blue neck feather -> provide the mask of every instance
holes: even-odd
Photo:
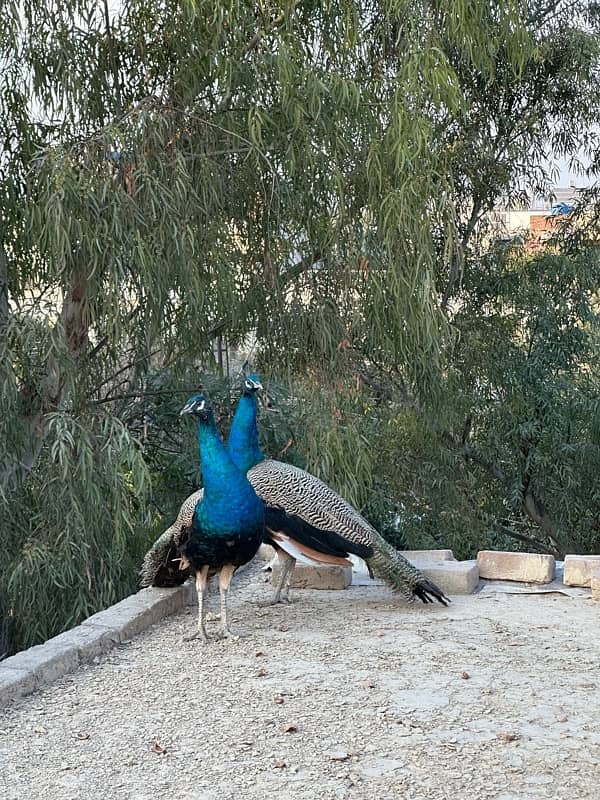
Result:
[[[259,445],[257,423],[257,400],[254,392],[244,392],[239,400],[233,420],[227,444],[227,450],[231,458],[237,467],[245,473],[252,467],[264,460],[264,456]]]
[[[244,474],[233,462],[226,450],[212,417],[207,422],[199,422],[197,435],[205,494],[208,497],[214,498],[227,495],[241,488],[246,488],[247,481]]]
[[[198,441],[203,480],[204,494],[202,501],[196,506],[192,523],[194,530],[202,532],[202,536],[220,537],[243,533],[246,537],[262,536],[264,521],[264,507],[262,501],[258,498],[246,476],[234,463],[226,450],[211,413],[207,420],[200,420],[198,426]]]

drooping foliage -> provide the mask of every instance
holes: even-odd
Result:
[[[3,152],[0,161],[0,609],[11,620],[8,649],[35,642],[134,588],[132,564],[147,541],[152,515],[191,480],[187,458],[169,416],[200,380],[200,370],[215,363],[215,343],[241,347],[249,335],[256,340],[254,354],[266,370],[297,387],[285,405],[296,428],[287,453],[332,481],[359,505],[399,492],[378,453],[400,449],[414,424],[407,466],[434,433],[418,434],[427,402],[446,405],[454,358],[462,358],[470,330],[462,318],[469,308],[484,332],[475,298],[490,263],[479,258],[484,215],[498,197],[544,187],[553,181],[547,152],[566,157],[594,149],[594,124],[598,119],[596,10],[586,3],[537,0],[530,2],[363,0],[249,3],[244,0],[134,0],[128,3],[16,0],[5,5],[0,39]],[[63,599],[34,619],[36,603],[48,600],[53,586]],[[455,401],[466,414],[480,414],[459,393]],[[458,494],[447,511],[460,518]]]

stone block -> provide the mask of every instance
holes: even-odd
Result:
[[[600,555],[566,555],[564,561],[564,576],[563,581],[565,585],[573,586],[590,587],[591,583],[592,572],[600,569]]]
[[[0,664],[0,707],[4,706],[21,696],[31,693],[37,688],[37,681],[34,673],[24,669],[12,668],[6,665],[9,659],[7,659]]]
[[[405,558],[412,562],[413,560],[434,562],[443,561],[456,561],[452,549],[431,549],[429,550],[411,550],[399,551]]]
[[[600,602],[600,569],[596,567],[591,576],[591,581],[592,599]]]
[[[478,585],[479,579],[479,572],[476,560],[460,561],[443,560],[434,562],[416,560],[411,559],[412,563],[441,589],[446,595],[469,594],[474,592]]]
[[[290,588],[329,590],[340,590],[345,589],[352,583],[352,568],[348,566],[323,564],[319,565],[297,563],[294,572]],[[281,573],[281,565],[277,560],[272,567],[271,581],[274,586],[278,584]]]
[[[544,584],[552,582],[555,572],[555,560],[553,556],[545,554],[495,551],[479,551],[477,558],[480,577],[486,579],[523,582]]]
[[[276,550],[270,545],[266,544],[262,544],[259,549],[256,556],[257,559],[269,562],[274,558],[276,554]]]

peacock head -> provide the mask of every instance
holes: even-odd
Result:
[[[253,373],[246,376],[244,380],[244,393],[254,394],[257,391],[263,389],[259,376]]]
[[[200,420],[206,422],[212,418],[212,407],[208,399],[201,393],[190,398],[185,404],[180,412],[180,416],[184,414],[191,414]]]

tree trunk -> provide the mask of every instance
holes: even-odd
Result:
[[[18,458],[5,468],[2,475],[2,484],[6,487],[14,490],[33,468],[41,452],[47,430],[46,415],[51,411],[59,408],[64,398],[65,386],[65,370],[55,355],[51,353],[47,362],[47,377],[46,388],[43,394],[22,391],[24,406],[29,410],[23,413],[22,419],[28,432],[24,445]],[[55,330],[59,331],[64,341],[66,350],[75,361],[80,357],[88,343],[88,328],[84,312],[87,284],[86,276],[81,270],[73,275],[70,287],[64,299],[60,315]],[[0,249],[0,316],[3,308],[2,302],[3,256],[6,264],[5,254]]]

